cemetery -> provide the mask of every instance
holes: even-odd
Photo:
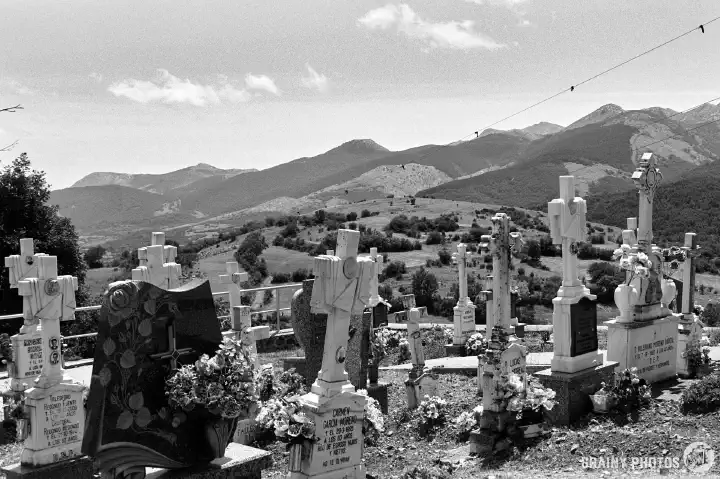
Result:
[[[213,291],[209,281],[198,278],[183,282],[176,247],[166,244],[164,233],[153,233],[149,246],[141,247],[130,279],[109,284],[100,305],[77,307],[78,278],[59,274],[58,257],[36,252],[32,238],[22,238],[14,254],[5,258],[3,271],[24,302],[21,315],[22,325],[10,339],[11,355],[3,388],[3,459],[0,469],[7,479],[30,477],[131,479],[218,477],[319,479],[487,477],[493,475],[601,475],[626,460],[637,473],[682,475],[719,470],[712,449],[719,449],[720,374],[716,369],[720,346],[710,347],[711,330],[704,324],[695,299],[696,234],[686,231],[684,244],[665,247],[653,234],[654,194],[662,178],[653,154],[645,153],[632,177],[638,192],[638,215],[629,219],[613,258],[625,278],[611,293],[619,314],[608,320],[599,319],[599,304],[578,267],[579,245],[587,241],[587,201],[578,195],[574,176],[560,176],[558,196],[547,207],[548,234],[560,253],[562,276],[552,301],[552,324],[542,329],[519,318],[518,261],[529,241],[504,212],[495,212],[476,247],[457,241],[451,257],[457,279],[457,298],[445,323],[437,322],[420,301],[421,289],[403,293],[395,303],[383,297],[384,252],[376,246],[361,254],[361,232],[339,228],[332,248],[312,258],[312,276],[302,282],[271,287],[245,288],[251,271],[242,271],[237,261],[228,261],[217,280],[227,291]],[[61,325],[74,321],[76,312],[99,310],[92,357],[79,365],[63,359]],[[276,325],[253,322],[260,309],[243,301],[243,295],[270,289],[276,294]],[[478,257],[488,258],[480,294],[471,294],[469,266]],[[272,348],[284,334],[297,345],[291,349]],[[280,331],[280,309],[289,311],[289,328]],[[216,297],[227,300],[227,315],[217,314]],[[280,290],[291,293],[287,308],[280,308]],[[681,281],[671,277],[674,270],[682,270]]]

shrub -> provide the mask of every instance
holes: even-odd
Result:
[[[356,221],[358,216],[356,212],[349,212],[346,217],[347,221],[351,221],[352,222]]]
[[[382,272],[382,276],[385,278],[393,277],[397,277],[399,275],[406,274],[407,270],[405,263],[401,261],[393,261],[386,266]]]
[[[434,231],[429,234],[426,240],[426,245],[442,244],[444,241],[444,239],[441,233],[439,232]]]
[[[272,276],[271,284],[281,284],[290,282],[290,278],[291,278],[290,274],[286,273],[277,273]]]
[[[693,384],[682,393],[681,402],[683,412],[704,413],[717,411],[720,407],[720,373],[716,372],[712,374],[704,377]]]
[[[707,326],[712,327],[720,325],[720,304],[716,301],[710,301],[705,307],[701,315],[701,319]]]
[[[443,265],[447,265],[451,263],[450,262],[452,258],[452,253],[445,249],[443,249],[438,252],[438,256],[440,261]]]
[[[412,289],[418,307],[427,307],[429,313],[434,313],[431,309],[438,290],[438,281],[434,274],[422,268],[421,268],[412,275]]]
[[[311,272],[304,268],[301,268],[296,270],[292,273],[292,281],[295,282],[301,282],[311,277],[312,272]]]
[[[363,218],[369,217],[371,216],[371,212],[369,210],[365,209],[364,208],[361,212],[360,217]]]
[[[444,423],[445,419],[445,409],[447,405],[446,401],[437,396],[430,397],[426,395],[424,399],[420,404],[417,410],[417,413],[420,420],[421,434],[429,432],[431,429]]]

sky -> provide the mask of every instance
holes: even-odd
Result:
[[[314,156],[355,138],[370,138],[392,150],[457,141],[492,123],[720,15],[718,0],[385,0],[262,0],[1,0],[0,5],[0,108],[20,103],[25,109],[0,115],[0,147],[18,140],[13,151],[0,153],[3,165],[26,151],[34,168],[45,171],[53,189],[66,188],[90,172],[161,173],[204,162],[222,168],[266,168],[306,156]],[[542,121],[566,125],[605,104],[614,102],[626,109],[660,106],[682,110],[720,95],[720,19],[710,25],[599,78],[498,125],[498,129],[521,128]]]

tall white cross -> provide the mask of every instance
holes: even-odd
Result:
[[[662,174],[656,166],[654,157],[652,153],[648,152],[643,154],[638,166],[632,176],[632,179],[635,185],[639,190],[639,222],[637,236],[638,244],[641,250],[649,252],[651,247],[653,238],[652,225],[652,210],[655,193],[662,179]]]
[[[407,331],[409,347],[411,355],[411,362],[413,366],[410,372],[410,379],[416,379],[423,371],[425,362],[423,342],[420,327],[421,311],[416,306],[414,293],[408,295],[403,295],[401,298],[408,315],[408,320]]]
[[[685,252],[685,259],[683,267],[683,273],[681,307],[680,311],[683,315],[685,319],[692,317],[694,308],[695,269],[695,258],[697,255],[697,239],[695,233],[686,233],[683,247],[682,248]]]
[[[219,275],[220,283],[227,285],[229,298],[231,312],[234,307],[242,306],[241,301],[241,293],[240,284],[244,282],[248,281],[248,273],[240,271],[240,267],[238,263],[234,261],[226,262],[226,275]]]
[[[457,263],[459,275],[459,297],[457,305],[462,306],[468,305],[471,302],[468,296],[468,292],[466,271],[467,261],[472,255],[467,250],[467,246],[460,242],[457,246],[457,252],[452,255],[453,261]]]
[[[12,255],[5,258],[5,266],[9,272],[9,282],[11,288],[18,288],[18,282],[27,278],[33,278],[38,276],[38,263],[37,258],[40,256],[48,256],[43,253],[34,253],[34,246],[32,238],[24,238],[20,240],[20,255]]]
[[[40,376],[35,380],[36,387],[45,389],[62,381],[64,373],[62,366],[62,353],[61,349],[62,337],[60,333],[60,321],[73,320],[76,307],[75,292],[78,288],[78,281],[76,277],[68,275],[58,277],[57,256],[38,256],[38,278],[21,280],[18,284],[19,293],[24,299],[24,315],[26,319],[30,318],[39,319],[43,345],[43,366]]]
[[[497,213],[492,219],[493,231],[492,235],[483,235],[481,248],[491,254],[493,258],[493,300],[494,326],[501,326],[508,328],[512,325],[511,310],[510,277],[510,266],[513,251],[517,252],[521,250],[523,242],[520,233],[510,233],[509,218],[505,213]]]
[[[372,259],[365,257],[357,257],[360,234],[357,230],[340,229],[337,238],[336,256],[322,255],[315,258],[314,267],[315,280],[310,303],[312,313],[328,313],[322,365],[317,379],[311,387],[311,392],[322,398],[321,402],[342,392],[350,392],[354,391],[344,366],[349,335],[349,327],[351,315],[360,314],[369,303],[370,291],[370,281],[374,272]]]
[[[373,247],[370,250],[370,257],[374,261],[373,270],[373,275],[370,284],[370,301],[369,305],[372,309],[379,304],[382,300],[378,293],[379,283],[378,276],[380,275],[384,259],[382,255],[377,253],[377,248]]]
[[[560,176],[560,199],[555,199],[548,203],[548,213],[550,224],[550,230],[553,243],[562,245],[563,280],[562,286],[571,287],[578,286],[582,283],[578,280],[577,265],[577,258],[578,248],[577,243],[586,240],[586,202],[580,197],[575,197],[575,185],[573,176]]]
[[[140,266],[132,270],[132,280],[148,282],[163,289],[167,290],[176,288],[180,286],[181,265],[176,263],[177,247],[165,244],[165,234],[161,232],[154,232],[152,235],[151,246],[138,248],[138,258],[140,262]]]

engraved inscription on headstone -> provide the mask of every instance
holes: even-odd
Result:
[[[578,303],[571,305],[571,320],[570,324],[571,328],[571,357],[578,356],[587,353],[596,351],[598,348],[597,325],[597,314],[596,303],[586,298],[582,298]]]
[[[314,444],[313,463],[320,466],[319,471],[327,472],[354,465],[361,455],[363,437],[362,432],[362,411],[353,411],[351,407],[337,407],[332,409],[316,419],[320,420],[316,424],[318,441]]]
[[[40,436],[40,445],[42,449],[58,446],[70,443],[76,442],[82,439],[82,430],[79,418],[78,409],[83,404],[78,404],[77,395],[74,399],[72,394],[65,393],[49,396],[42,403],[42,413],[38,416],[41,420],[40,424],[33,425],[33,427],[37,427],[43,432]]]
[[[43,365],[42,346],[42,340],[41,333],[38,332],[31,335],[26,335],[13,345],[18,348],[14,352],[15,357],[16,377],[20,379],[39,377]]]

